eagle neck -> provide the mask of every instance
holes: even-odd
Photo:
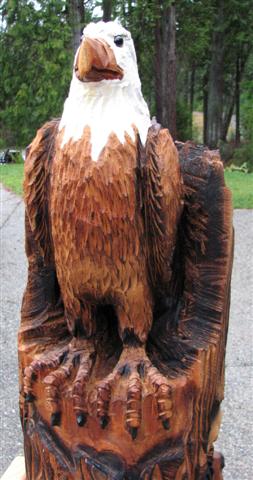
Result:
[[[106,144],[111,133],[115,134],[123,145],[124,144],[126,132],[135,141],[135,134],[134,127],[136,127],[140,135],[142,142],[145,143],[148,129],[151,122],[148,108],[141,92],[140,85],[130,85],[118,82],[109,82],[103,81],[98,84],[84,84],[74,79],[72,82],[69,95],[65,102],[64,109],[60,124],[59,130],[64,129],[62,147],[70,140],[75,141],[81,139],[85,127],[89,127],[91,132],[92,160],[97,161],[102,150]]]

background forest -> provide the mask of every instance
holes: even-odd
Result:
[[[180,140],[193,139],[206,144],[212,148],[221,147],[224,160],[239,164],[247,162],[246,168],[253,171],[253,17],[252,0],[180,0],[173,2],[164,0],[104,0],[100,1],[66,0],[2,0],[0,10],[1,19],[0,28],[0,147],[15,146],[23,147],[30,142],[39,126],[49,119],[60,115],[67,94],[72,73],[73,54],[80,42],[80,34],[84,26],[92,20],[108,20],[118,18],[126,28],[130,30],[135,42],[143,91],[152,113],[163,126],[169,127],[174,138]],[[233,118],[234,129],[228,129]]]

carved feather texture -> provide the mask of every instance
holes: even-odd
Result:
[[[50,171],[54,152],[56,134],[58,129],[59,120],[55,119],[47,123],[38,131],[36,136],[32,143],[28,148],[28,154],[25,163],[24,198],[26,206],[26,210],[30,224],[34,239],[46,264],[53,262],[53,255],[50,228],[50,221],[48,212]]]
[[[231,198],[224,184],[222,164],[216,153],[189,143],[179,146],[180,166],[177,152],[168,131],[157,125],[150,127],[150,116],[141,91],[131,35],[121,29],[128,52],[114,44],[119,27],[117,23],[100,23],[89,25],[83,34],[101,32],[125,74],[120,82],[100,82],[95,90],[88,82],[80,82],[74,71],[69,96],[65,104],[60,127],[58,121],[50,122],[40,129],[29,150],[25,168],[26,248],[29,264],[28,281],[23,303],[20,333],[20,402],[25,441],[28,480],[76,479],[117,480],[129,479],[156,480],[222,478],[220,462],[213,462],[213,441],[218,428],[219,410],[224,384],[224,357],[227,329],[233,244]],[[88,68],[99,67],[95,55],[87,59]],[[86,64],[79,59],[77,63],[87,76]],[[80,55],[90,54],[81,46]]]
[[[149,268],[149,274],[152,286],[157,289],[163,291],[167,290],[171,274],[171,262],[173,254],[178,221],[181,212],[182,194],[182,188],[179,168],[178,155],[168,130],[163,130],[159,124],[154,124],[149,130],[146,144],[144,149],[139,142],[139,162],[141,173],[141,191],[142,201],[141,203],[144,215],[145,235],[147,247],[147,260]]]
[[[127,399],[119,392],[119,400],[124,403],[124,414],[131,424],[140,425],[141,432],[135,445],[121,422],[117,422],[117,410],[114,402],[115,417],[103,432],[92,412],[94,407],[91,401],[87,426],[81,431],[68,416],[70,412],[69,398],[61,397],[64,413],[62,431],[48,425],[48,409],[41,410],[45,423],[37,422],[37,433],[33,437],[36,447],[30,445],[26,431],[27,457],[31,455],[30,475],[41,471],[40,460],[44,447],[47,451],[48,467],[47,477],[60,475],[66,467],[68,480],[72,480],[77,474],[82,478],[117,478],[118,474],[140,478],[183,478],[186,470],[189,478],[205,478],[207,467],[205,463],[199,467],[198,451],[201,440],[207,446],[212,416],[217,410],[223,394],[224,353],[228,317],[229,287],[232,260],[231,197],[224,184],[222,165],[216,153],[188,144],[179,148],[181,172],[174,147],[167,131],[161,129],[149,132],[146,148],[139,147],[139,165],[137,165],[137,144],[127,137],[124,147],[112,134],[97,164],[92,162],[90,155],[90,133],[87,128],[80,142],[70,142],[61,150],[57,149],[46,173],[36,162],[36,156],[47,136],[42,133],[37,137],[38,151],[31,150],[28,158],[32,159],[36,180],[32,181],[32,174],[28,166],[27,211],[32,229],[27,229],[27,234],[34,238],[28,242],[30,252],[38,242],[42,256],[52,261],[43,248],[47,237],[56,262],[57,272],[67,315],[75,319],[81,317],[90,331],[94,328],[95,318],[86,314],[85,302],[113,304],[118,317],[119,333],[131,327],[145,341],[148,335],[147,351],[150,359],[160,372],[162,394],[159,399],[157,413],[169,419],[170,430],[162,432],[150,416],[150,402],[140,396],[141,380],[133,378]],[[40,336],[40,349],[45,349],[46,369],[50,360],[50,347],[44,339],[45,325],[50,327],[55,347],[64,328],[58,329],[52,312],[37,318],[36,311],[36,297],[43,294],[38,281],[38,263],[34,271],[33,296],[25,295],[28,315],[35,332],[33,337],[22,336],[23,340]],[[155,290],[159,290],[163,311],[160,317],[155,309],[152,330],[153,298]],[[179,438],[177,428],[184,430],[186,424],[191,425],[189,455],[185,453],[187,439]],[[102,377],[107,367],[103,366],[92,374],[91,383]],[[173,382],[172,399],[168,398],[164,380]],[[121,340],[115,334],[110,348],[120,350]],[[28,384],[33,375],[22,349],[23,365],[28,368]],[[97,434],[96,440],[100,453],[91,446],[90,438]],[[175,419],[174,406],[186,413]],[[39,384],[37,392],[44,401],[44,387]],[[41,217],[46,221],[49,229],[41,228]],[[66,389],[70,387],[70,376],[64,380]],[[108,328],[106,315],[102,320],[104,329]],[[47,162],[48,152],[39,157]],[[106,350],[110,342],[106,341],[101,348]],[[127,376],[121,380],[124,386],[129,380]],[[67,343],[60,347],[67,354]],[[110,446],[110,452],[104,451],[105,444]],[[184,455],[191,459],[186,466]],[[37,365],[44,360],[39,355]],[[185,182],[182,189],[181,174]],[[111,325],[116,330],[117,321]],[[116,444],[109,444],[114,437]],[[113,390],[109,401],[113,402]],[[46,195],[45,206],[42,195]],[[151,242],[149,232],[154,235]]]
[[[215,328],[215,323],[220,321],[224,306],[224,281],[227,273],[224,269],[229,268],[232,257],[232,231],[231,226],[232,208],[230,191],[225,187],[223,165],[216,151],[212,152],[203,147],[196,147],[190,144],[186,144],[180,153],[182,171],[185,187],[185,214],[183,226],[184,230],[185,260],[185,270],[184,293],[188,310],[183,322],[198,317],[209,318],[212,323],[212,328]]]
[[[50,219],[52,227],[52,235],[57,273],[65,307],[69,317],[74,319],[81,317],[85,323],[83,305],[86,301],[107,303],[115,305],[121,333],[127,328],[133,329],[140,338],[146,338],[152,321],[152,296],[148,282],[143,220],[136,193],[136,172],[137,146],[127,134],[123,146],[113,133],[109,139],[97,162],[93,162],[91,156],[90,129],[86,128],[81,139],[76,142],[70,142],[61,148],[61,132],[57,139],[56,152],[51,172],[50,193]],[[85,326],[87,332],[91,332],[95,321],[91,319]]]
[[[177,145],[179,151],[181,171],[184,183],[184,207],[179,224],[172,268],[172,275],[170,283],[170,294],[165,303],[167,310],[154,322],[151,334],[151,341],[160,353],[160,358],[172,359],[170,375],[190,365],[199,349],[221,340],[225,345],[228,318],[229,292],[233,252],[232,207],[230,191],[225,187],[223,166],[216,151],[211,153],[206,147],[196,146],[191,143]],[[160,331],[167,331],[167,335],[161,336]],[[178,332],[174,340],[173,336],[174,331]]]

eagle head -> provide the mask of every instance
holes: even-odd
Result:
[[[105,23],[101,21],[97,23],[91,23],[84,29],[81,43],[75,55],[72,78],[68,97],[65,102],[64,109],[59,127],[60,131],[64,129],[62,147],[69,141],[77,141],[81,138],[86,127],[90,129],[90,142],[92,147],[91,156],[94,161],[98,160],[100,154],[107,142],[110,135],[115,134],[120,142],[124,145],[127,133],[135,143],[137,129],[144,145],[151,121],[148,108],[142,94],[134,45],[131,34],[116,21]]]
[[[101,21],[97,23],[91,23],[84,29],[81,43],[76,54],[74,64],[74,72],[79,81],[84,83],[89,82],[114,81],[114,83],[133,84],[140,85],[135,50],[132,38],[130,33],[116,21],[104,22]]]

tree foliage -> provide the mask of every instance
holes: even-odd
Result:
[[[3,26],[0,39],[1,43],[0,49],[1,67],[0,83],[1,99],[1,107],[0,122],[2,134],[9,144],[19,144],[23,145],[30,141],[38,126],[48,118],[60,114],[63,100],[67,92],[71,69],[70,40],[70,29],[67,23],[61,0],[52,0],[48,2],[44,0],[38,1],[36,7],[34,3],[21,0],[13,0],[6,2]]]

